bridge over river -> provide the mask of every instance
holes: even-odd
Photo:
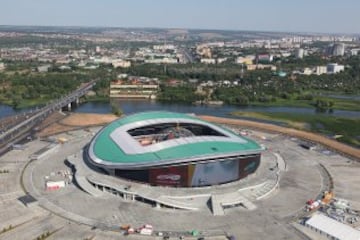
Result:
[[[25,113],[2,120],[0,124],[3,127],[0,130],[0,156],[4,153],[9,149],[16,143],[27,137],[31,131],[35,128],[48,116],[52,113],[60,110],[64,107],[71,109],[71,103],[79,103],[79,98],[86,94],[96,83],[96,80],[94,80],[84,84],[74,91],[66,96],[51,102],[45,106],[41,108]]]

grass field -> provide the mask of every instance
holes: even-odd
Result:
[[[290,127],[324,134],[331,137],[338,136],[338,141],[346,143],[356,147],[360,148],[360,118],[347,118],[337,117],[326,115],[293,114],[283,113],[276,113],[254,112],[233,112],[232,115],[242,117],[249,118],[257,120],[267,120],[274,121],[287,124]]]
[[[257,106],[263,106],[292,107],[314,107],[314,104],[315,100],[301,100],[285,99],[277,98],[276,101],[272,102],[251,102],[250,105]],[[339,110],[360,111],[360,101],[356,100],[341,99],[325,97],[318,97],[320,98],[315,98],[318,99],[334,102],[333,109]]]

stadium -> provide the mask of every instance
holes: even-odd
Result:
[[[106,126],[93,137],[87,149],[87,161],[90,165],[103,170],[109,174],[120,178],[156,186],[189,187],[198,187],[215,185],[227,183],[241,179],[256,171],[260,163],[262,147],[252,140],[245,138],[226,128],[201,120],[195,116],[186,114],[169,112],[142,112],[118,119]]]

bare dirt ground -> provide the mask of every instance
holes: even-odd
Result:
[[[251,128],[272,132],[282,133],[287,135],[312,141],[321,144],[334,150],[340,152],[357,159],[360,159],[360,149],[355,148],[328,138],[324,136],[309,132],[274,125],[270,124],[238,119],[232,119],[209,116],[198,116],[202,119],[211,122],[222,124],[236,125]],[[39,134],[39,136],[47,136],[63,132],[85,127],[104,125],[117,119],[116,115],[108,114],[101,114],[79,113],[74,113],[42,130]]]
[[[74,126],[90,126],[103,125],[113,121],[118,118],[118,117],[112,114],[101,114],[81,113],[74,113],[76,114],[72,114],[68,117],[61,121],[61,124],[65,125]]]
[[[70,115],[65,118],[55,122],[41,130],[37,135],[40,137],[44,137],[60,133],[77,129],[87,127],[104,125],[118,118],[117,116],[110,114],[101,114],[81,113],[75,113]]]

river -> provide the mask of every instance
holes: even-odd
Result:
[[[22,112],[26,112],[27,111],[31,109],[28,109],[15,110],[11,107],[6,105],[0,104],[0,118],[6,117],[22,113]]]
[[[356,111],[335,110],[331,113],[322,113],[316,112],[316,110],[312,108],[279,107],[263,107],[255,106],[241,107],[228,105],[218,106],[213,106],[191,105],[176,103],[161,103],[153,101],[141,100],[116,100],[116,104],[119,105],[122,110],[125,114],[130,114],[145,111],[157,111],[161,110],[188,113],[194,113],[200,115],[211,115],[221,117],[231,117],[229,113],[236,111],[261,112],[275,112],[305,114],[317,114],[341,117],[354,118],[360,118],[360,112]],[[75,112],[86,113],[111,113],[111,107],[109,103],[105,102],[88,102],[81,105],[72,110]],[[17,114],[30,109],[15,110],[8,106],[0,104],[0,118]]]
[[[130,114],[145,111],[157,111],[161,110],[188,113],[194,113],[200,115],[210,115],[222,117],[230,117],[230,113],[236,111],[261,112],[276,112],[306,114],[317,114],[341,117],[356,118],[360,118],[360,111],[335,110],[331,113],[318,113],[315,109],[311,108],[280,107],[263,107],[255,106],[241,107],[228,105],[218,106],[191,105],[176,103],[161,103],[153,101],[139,100],[117,100],[116,102],[125,114]],[[93,102],[89,102],[79,106],[79,107],[74,110],[75,112],[92,113],[108,113],[112,111],[109,103]]]

